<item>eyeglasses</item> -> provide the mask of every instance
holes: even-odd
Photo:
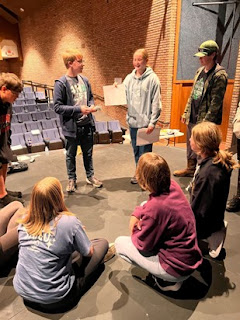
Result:
[[[18,97],[20,93],[16,91],[12,90],[9,89],[13,95]]]
[[[20,92],[12,90],[12,89],[7,88],[7,90],[11,91],[12,94],[17,97],[19,96]]]

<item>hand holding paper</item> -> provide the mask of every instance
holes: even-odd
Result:
[[[127,104],[125,88],[124,84],[120,84],[116,86],[114,85],[103,86],[104,96],[105,105],[109,106],[114,105],[125,105]]]
[[[139,129],[138,128],[137,137],[136,145],[139,146],[150,144],[154,143],[155,142],[159,141],[160,131],[160,127],[153,129],[152,133],[147,133],[147,128],[143,128]]]

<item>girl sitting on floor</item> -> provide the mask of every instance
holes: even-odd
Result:
[[[160,156],[154,153],[146,153],[140,157],[137,167],[136,176],[140,186],[151,193],[147,202],[141,206],[137,206],[132,214],[129,225],[131,237],[125,236],[118,237],[115,241],[116,252],[126,261],[137,265],[148,271],[153,277],[157,286],[162,290],[167,291],[171,290],[176,291],[180,288],[183,281],[190,276],[197,267],[201,264],[202,260],[201,252],[198,246],[197,241],[195,222],[194,216],[190,206],[179,185],[174,181],[170,179],[170,170],[165,160]]]
[[[232,171],[237,165],[233,159],[231,153],[219,149],[222,137],[220,129],[217,125],[211,122],[203,122],[193,127],[190,143],[192,150],[199,156],[197,168],[189,189],[191,197],[190,200],[191,206],[195,216],[196,222],[197,235],[198,239],[206,239],[208,243],[210,256],[216,258],[220,254],[226,235],[226,221],[224,224],[224,216],[230,185],[230,180]]]
[[[24,217],[21,221],[18,229],[19,235],[19,258],[13,283],[16,291],[24,300],[25,305],[43,312],[56,313],[67,311],[77,304],[81,295],[90,279],[97,274],[98,266],[103,262],[104,257],[108,250],[108,242],[104,239],[89,240],[81,223],[74,214],[70,212],[65,206],[63,193],[59,180],[53,177],[48,177],[35,184],[31,197],[30,205]],[[76,262],[73,266],[73,257]]]

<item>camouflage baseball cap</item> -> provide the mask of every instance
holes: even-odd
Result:
[[[208,40],[204,42],[203,42],[198,49],[198,52],[193,56],[198,57],[202,57],[210,55],[214,52],[218,52],[219,48],[216,42],[212,40]]]

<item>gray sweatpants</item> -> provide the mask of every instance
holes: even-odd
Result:
[[[125,236],[119,236],[115,241],[115,246],[117,254],[122,258],[128,262],[132,264],[134,264],[146,270],[157,277],[170,282],[179,282],[184,280],[188,278],[188,276],[180,277],[177,278],[167,273],[162,267],[159,261],[159,259],[158,255],[155,256],[145,257],[139,253],[139,252],[132,242],[131,237]]]

